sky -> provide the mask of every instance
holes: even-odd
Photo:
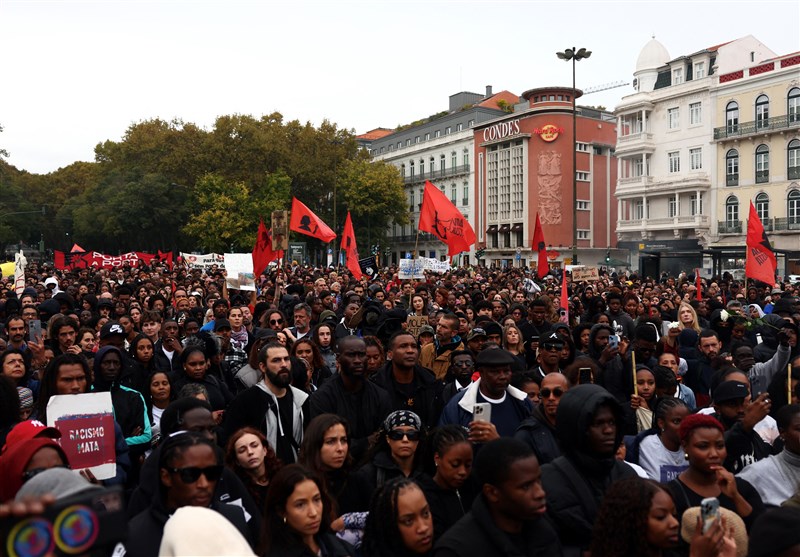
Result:
[[[640,49],[655,35],[673,58],[751,34],[779,55],[800,51],[800,0],[745,2],[659,1],[597,2],[407,0],[321,1],[159,0],[0,0],[0,47],[3,77],[0,86],[0,148],[9,151],[8,163],[33,173],[48,173],[75,161],[94,161],[94,146],[106,140],[119,141],[132,123],[155,118],[178,119],[211,129],[217,116],[237,113],[258,116],[278,111],[287,119],[318,124],[326,119],[356,133],[407,123],[447,109],[449,95],[462,91],[484,92],[486,85],[518,94],[538,86],[571,85],[571,65],[557,59],[554,52],[574,47],[591,49],[592,57],[577,64],[577,88],[587,88],[620,81],[630,83]],[[633,89],[630,85],[584,96],[584,103],[612,108]]]

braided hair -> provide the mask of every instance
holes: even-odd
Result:
[[[361,548],[363,557],[393,557],[407,554],[405,546],[398,528],[398,499],[401,491],[408,489],[421,489],[413,479],[402,477],[391,480],[379,487],[372,497],[364,531],[363,543]]]

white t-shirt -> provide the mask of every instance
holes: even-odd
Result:
[[[680,449],[674,452],[667,449],[661,441],[657,434],[646,436],[641,442],[639,448],[639,463],[647,472],[651,478],[662,483],[667,483],[675,478],[688,467],[688,461],[686,460],[684,451]]]

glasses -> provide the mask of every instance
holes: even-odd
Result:
[[[275,324],[279,324],[283,323],[283,321],[282,319],[278,319],[276,320],[270,320],[270,324],[275,325]]]
[[[168,467],[166,469],[171,473],[178,474],[182,482],[188,484],[194,483],[198,481],[201,475],[204,475],[208,481],[217,481],[221,477],[223,470],[223,465],[216,465],[203,468],[197,467],[172,468]]]
[[[41,473],[46,471],[50,469],[57,468],[69,469],[69,466],[63,465],[54,466],[49,468],[35,468],[27,471],[23,473],[22,478],[24,483]]]
[[[544,350],[553,351],[558,351],[562,349],[563,345],[546,343],[541,345]]]
[[[551,394],[558,399],[564,394],[564,390],[560,388],[548,389],[550,388],[544,388],[540,390],[540,398],[545,399],[549,398]]]
[[[406,437],[407,437],[409,441],[418,441],[420,437],[420,432],[417,430],[410,430],[406,431],[397,429],[394,429],[387,432],[387,437],[394,441],[399,441]]]

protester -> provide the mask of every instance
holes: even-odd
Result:
[[[408,557],[414,555],[429,555],[433,544],[434,527],[430,509],[422,489],[410,478],[394,478],[376,490],[369,508],[369,515],[366,521],[364,540],[361,550],[364,557]]]
[[[263,509],[267,490],[271,479],[282,466],[280,461],[262,433],[254,428],[246,427],[237,431],[229,438],[225,454],[225,465],[236,473],[239,478],[246,487],[259,509]]]

